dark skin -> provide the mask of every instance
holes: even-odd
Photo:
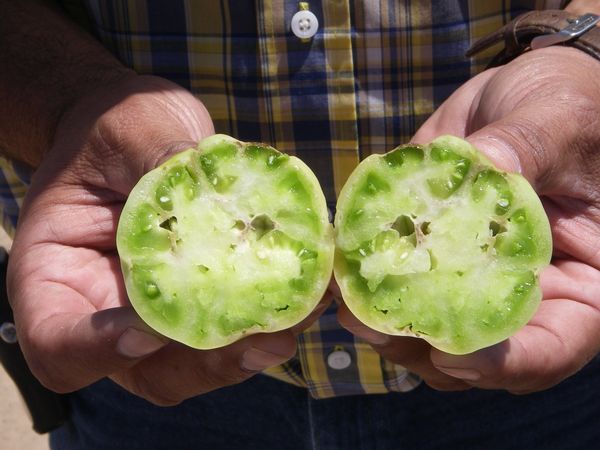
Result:
[[[289,359],[296,352],[295,334],[315,320],[327,304],[328,295],[305,322],[291,330],[251,336],[221,349],[201,352],[164,339],[145,326],[132,310],[125,293],[114,243],[116,224],[126,196],[140,177],[172,154],[215,132],[205,107],[188,92],[164,79],[138,76],[125,68],[97,43],[54,10],[34,1],[0,1],[0,10],[9,12],[0,18],[0,47],[12,50],[0,53],[0,95],[0,146],[4,154],[38,168],[23,208],[11,255],[8,286],[23,351],[35,375],[49,388],[61,392],[75,391],[107,375],[129,391],[160,405],[173,405],[185,399],[244,380],[263,369]],[[545,49],[524,56],[500,70],[488,72],[470,81],[447,101],[418,132],[414,141],[425,142],[444,132],[467,137],[505,170],[521,170],[543,197],[554,230],[555,260],[542,279],[545,299],[538,314],[524,330],[498,346],[461,357],[444,354],[415,339],[382,336],[358,323],[344,306],[340,306],[339,321],[356,334],[367,337],[385,358],[409,367],[438,389],[462,389],[474,386],[523,392],[546,388],[576,371],[600,349],[600,317],[596,292],[600,291],[600,253],[600,195],[596,181],[599,174],[600,86],[596,76],[600,63],[573,49]],[[477,381],[457,378],[457,368],[476,370],[481,375]],[[543,76],[551,66],[553,77]]]
[[[550,387],[576,372],[600,351],[600,252],[600,189],[597,181],[600,175],[600,85],[595,74],[600,70],[600,63],[575,49],[555,47],[528,53],[501,68],[489,70],[467,82],[449,98],[417,132],[413,141],[424,143],[443,133],[464,137],[483,152],[503,170],[522,173],[531,183],[541,197],[552,228],[554,251],[552,263],[541,275],[543,301],[536,315],[524,328],[504,342],[471,354],[459,356],[443,353],[419,339],[383,335],[361,325],[345,306],[339,308],[339,321],[346,328],[374,343],[373,347],[385,358],[403,365],[422,376],[427,384],[440,390],[455,390],[473,387],[508,390],[515,393],[526,393]]]
[[[127,195],[141,176],[177,152],[195,145],[198,140],[214,133],[212,122],[204,106],[190,93],[165,79],[138,75],[126,69],[93,40],[72,26],[64,17],[36,2],[27,2],[15,7],[7,1],[6,8],[13,9],[14,36],[22,25],[36,35],[35,43],[54,30],[66,43],[77,42],[68,55],[56,51],[56,73],[52,74],[45,56],[22,67],[12,65],[1,85],[3,97],[12,100],[12,110],[4,103],[1,111],[4,154],[38,168],[20,215],[20,222],[11,251],[8,286],[22,349],[33,372],[47,387],[59,392],[71,392],[107,376],[131,392],[159,405],[174,405],[187,398],[242,381],[268,367],[283,363],[296,353],[295,335],[312,323],[331,301],[331,295],[326,295],[310,316],[292,329],[275,333],[250,336],[224,348],[210,351],[198,351],[159,336],[142,322],[130,306],[124,287],[115,245],[116,225]],[[36,67],[43,72],[24,81],[19,76],[20,70],[32,71]],[[78,69],[61,73],[60,67],[72,60],[79,60]],[[19,101],[22,92],[10,87],[19,83],[27,99]],[[37,28],[34,17],[43,17],[44,28]],[[6,41],[12,35],[9,27],[4,28]],[[77,87],[74,92],[63,85],[70,83]],[[55,93],[48,99],[44,94],[48,89]],[[6,67],[15,55],[6,55]]]

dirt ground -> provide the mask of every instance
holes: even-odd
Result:
[[[32,424],[24,403],[12,380],[0,365],[0,449],[5,450],[48,450],[48,435],[38,435],[32,428]],[[9,250],[11,242],[10,239],[0,227],[0,246]]]
[[[48,435],[39,435],[33,431],[30,419],[20,395],[13,382],[9,377],[0,365],[0,449],[5,450],[48,450]]]

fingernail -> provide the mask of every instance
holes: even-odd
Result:
[[[166,345],[168,342],[156,336],[133,328],[128,328],[121,336],[118,341],[116,348],[119,353],[129,358],[138,358],[154,352]]]
[[[243,354],[241,364],[243,368],[249,371],[261,371],[269,367],[276,366],[283,363],[290,358],[268,352],[252,347]]]
[[[481,373],[473,369],[453,368],[437,367],[437,369],[446,374],[452,377],[467,381],[478,381],[481,377]]]
[[[494,162],[496,166],[505,171],[522,173],[522,168],[517,150],[507,142],[492,136],[486,136],[482,138],[469,139],[473,146],[481,150],[484,150],[488,157]]]
[[[358,326],[354,327],[346,327],[350,332],[359,337],[365,341],[370,344],[377,345],[384,345],[388,343],[390,339],[390,336],[379,332],[367,327],[363,326]]]

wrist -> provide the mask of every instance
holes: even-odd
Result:
[[[473,44],[466,52],[466,57],[471,57],[489,48],[498,43],[503,42],[505,47],[493,59],[487,67],[494,67],[506,64],[518,56],[533,49],[539,49],[551,46],[566,46],[576,48],[600,61],[600,28],[594,25],[598,21],[598,17],[591,14],[580,16],[574,15],[568,11],[556,10],[541,10],[539,11],[530,11],[519,16],[498,30],[484,37]]]

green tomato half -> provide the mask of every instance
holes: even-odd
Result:
[[[355,316],[369,327],[387,334],[420,337],[442,351],[455,354],[465,354],[497,343],[512,335],[533,316],[542,297],[537,275],[550,261],[552,250],[551,234],[548,220],[538,196],[523,176],[500,172],[480,153],[467,142],[451,136],[443,136],[424,146],[410,145],[401,146],[384,155],[371,155],[354,170],[339,196],[335,220],[336,250],[334,273],[346,303]]]
[[[332,272],[334,249],[333,231],[328,219],[326,202],[316,177],[302,161],[263,144],[243,143],[224,135],[214,135],[200,142],[197,149],[190,149],[178,154],[144,176],[130,194],[121,215],[117,233],[117,245],[127,292],[133,306],[143,320],[161,334],[195,348],[208,349],[227,345],[249,334],[282,330],[297,324],[311,312],[325,292]]]

